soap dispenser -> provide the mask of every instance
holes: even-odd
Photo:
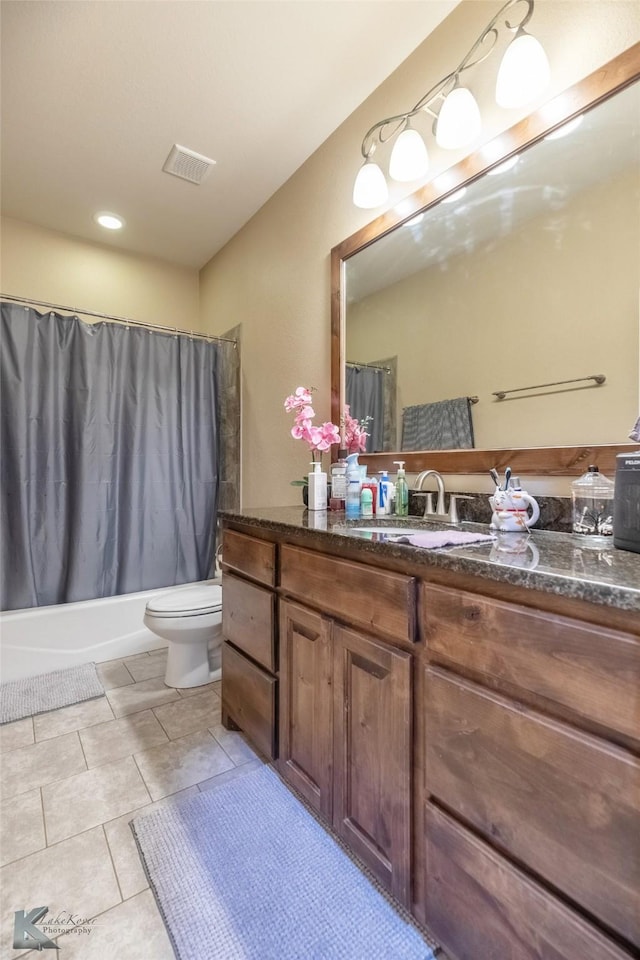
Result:
[[[408,516],[408,500],[409,502],[408,489],[404,467],[404,461],[393,461],[398,467],[395,488],[396,486],[395,509],[396,515],[401,516]]]
[[[313,471],[309,473],[308,480],[308,509],[316,511],[327,509],[327,474],[321,470],[321,464],[318,460],[311,464]]]

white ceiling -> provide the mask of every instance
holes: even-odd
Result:
[[[2,107],[2,214],[79,237],[198,268],[209,260],[382,81],[420,44],[456,5],[457,0],[51,0],[1,0]],[[218,161],[214,169],[198,187],[162,172],[162,167],[174,142]],[[101,230],[91,219],[97,210],[116,211],[126,219],[126,229],[116,234]]]

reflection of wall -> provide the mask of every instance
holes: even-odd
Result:
[[[365,361],[392,351],[398,353],[399,415],[403,406],[466,395],[478,395],[481,401],[472,408],[477,448],[564,444],[571,424],[575,443],[625,442],[637,415],[639,354],[638,339],[638,296],[640,231],[638,176],[636,172],[579,194],[569,205],[528,223],[507,239],[433,267],[348,307],[347,355]],[[491,392],[599,373],[607,374],[606,386],[496,403]]]

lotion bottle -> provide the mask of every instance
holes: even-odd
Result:
[[[313,471],[309,473],[308,480],[308,509],[315,511],[327,509],[327,475],[321,469],[321,463],[317,461],[311,464]]]
[[[398,467],[396,482],[396,494],[395,503],[396,515],[401,516],[408,516],[408,487],[405,475],[404,465],[404,461],[393,461]]]

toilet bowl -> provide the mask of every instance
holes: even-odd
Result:
[[[219,581],[187,587],[183,590],[173,590],[155,597],[147,603],[144,616],[144,622],[148,629],[169,643],[165,682],[169,687],[182,688],[195,687],[220,679],[220,648],[222,636],[222,588]]]

